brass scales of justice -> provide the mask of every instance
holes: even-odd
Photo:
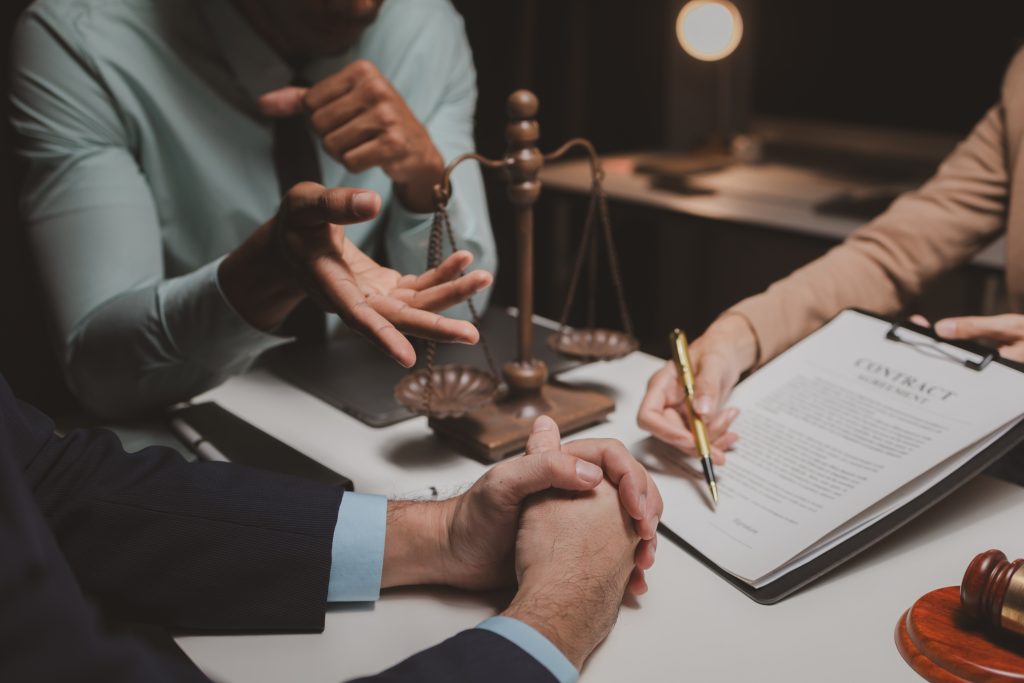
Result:
[[[610,360],[627,355],[638,347],[626,304],[602,182],[603,172],[595,147],[585,138],[573,138],[549,154],[543,154],[537,146],[540,134],[536,117],[539,105],[536,96],[528,90],[517,90],[507,99],[506,153],[496,161],[475,153],[461,154],[446,167],[441,182],[434,188],[435,212],[428,250],[428,269],[440,264],[445,240],[452,251],[457,249],[446,208],[452,195],[451,174],[459,164],[473,159],[484,168],[502,171],[507,182],[507,196],[515,209],[517,249],[518,356],[504,364],[500,378],[482,330],[480,342],[490,371],[464,365],[435,365],[436,342],[427,343],[425,368],[410,373],[395,386],[395,398],[411,411],[429,416],[429,426],[441,437],[452,441],[475,457],[493,462],[524,448],[534,419],[544,413],[553,418],[565,434],[601,422],[614,408],[614,400],[597,390],[572,387],[550,380],[547,364],[533,356],[534,264],[534,206],[541,192],[539,173],[545,163],[558,159],[577,147],[588,152],[592,176],[592,189],[583,232],[558,330],[547,340],[550,347],[563,355],[588,360]],[[599,240],[603,238],[624,332],[594,327]],[[585,265],[588,269],[589,289],[588,327],[572,329],[567,323]],[[480,329],[480,316],[470,300],[473,321]]]

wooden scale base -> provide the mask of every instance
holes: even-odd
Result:
[[[540,395],[520,398],[511,397],[482,407],[457,418],[430,419],[429,424],[436,434],[457,444],[473,457],[489,463],[496,462],[509,455],[524,450],[534,419],[542,414],[548,414],[559,426],[563,435],[601,422],[614,410],[614,400],[597,391],[573,388],[556,382],[550,382],[540,388]]]
[[[954,586],[935,590],[921,597],[901,618],[897,626],[895,636],[898,650],[910,666],[925,679],[934,683],[981,683],[1024,682],[1024,639],[1009,635],[993,635],[968,618],[961,607],[959,587]]]

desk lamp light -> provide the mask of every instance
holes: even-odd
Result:
[[[676,23],[676,36],[683,50],[696,59],[710,62],[722,60],[732,54],[740,42],[743,32],[742,18],[736,6],[728,0],[692,0],[684,5],[679,14]]]
[[[728,0],[691,0],[683,5],[676,20],[676,37],[683,50],[692,57],[703,62],[720,62],[715,75],[718,85],[718,99],[717,106],[718,132],[711,136],[705,152],[712,155],[731,154],[733,143],[731,124],[732,101],[729,65],[726,59],[736,50],[743,36],[743,19],[736,5]]]

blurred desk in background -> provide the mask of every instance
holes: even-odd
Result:
[[[896,172],[885,173],[886,165],[856,169],[862,173],[877,173],[876,180],[776,161],[756,164],[704,162],[678,153],[648,153],[604,157],[605,181],[628,300],[643,351],[665,356],[664,331],[678,325],[695,337],[725,309],[820,256],[870,220],[871,210],[882,211],[893,196],[914,186]],[[546,165],[541,174],[545,197],[538,234],[538,313],[552,317],[559,311],[543,300],[546,292],[556,303],[568,286],[567,263],[573,263],[591,180],[588,163],[582,159]],[[952,315],[991,314],[1006,310],[1003,268],[1006,251],[1003,238],[976,255],[970,264],[939,277],[910,308],[933,319]]]
[[[670,189],[667,175],[643,171],[656,165],[671,169],[673,162],[685,168],[687,155],[679,153],[648,153],[606,157],[603,161],[606,174],[604,187],[610,199],[638,204],[687,216],[740,223],[769,230],[799,233],[838,244],[870,218],[844,216],[818,208],[827,202],[844,197],[868,199],[896,186],[890,182],[869,183],[837,178],[809,169],[780,163],[738,164],[680,175],[679,189]],[[592,187],[589,163],[584,159],[549,164],[540,175],[546,188],[573,194],[587,195]],[[971,264],[1000,271],[1005,265],[1005,241],[1000,239],[974,257]]]

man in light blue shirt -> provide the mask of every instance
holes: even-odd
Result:
[[[470,324],[436,314],[486,287],[491,278],[481,272],[458,277],[472,258],[482,271],[494,271],[496,259],[479,169],[467,165],[456,171],[450,211],[461,249],[436,276],[419,280],[400,277],[425,269],[433,187],[445,162],[471,149],[476,92],[474,67],[460,17],[446,0],[349,0],[332,2],[258,0],[39,0],[25,12],[15,34],[12,106],[18,153],[28,166],[21,205],[70,386],[90,409],[107,417],[137,413],[189,397],[247,369],[263,351],[289,340],[280,325],[310,292],[378,342],[398,361],[409,366],[415,357],[404,333],[472,343],[478,336]],[[275,123],[302,111],[315,148],[322,184],[299,186],[283,200],[273,158]],[[313,221],[286,215],[289,204],[335,208]],[[285,233],[285,244],[307,272],[301,277],[284,265],[275,230]],[[368,257],[386,257],[390,269],[380,267]]]

